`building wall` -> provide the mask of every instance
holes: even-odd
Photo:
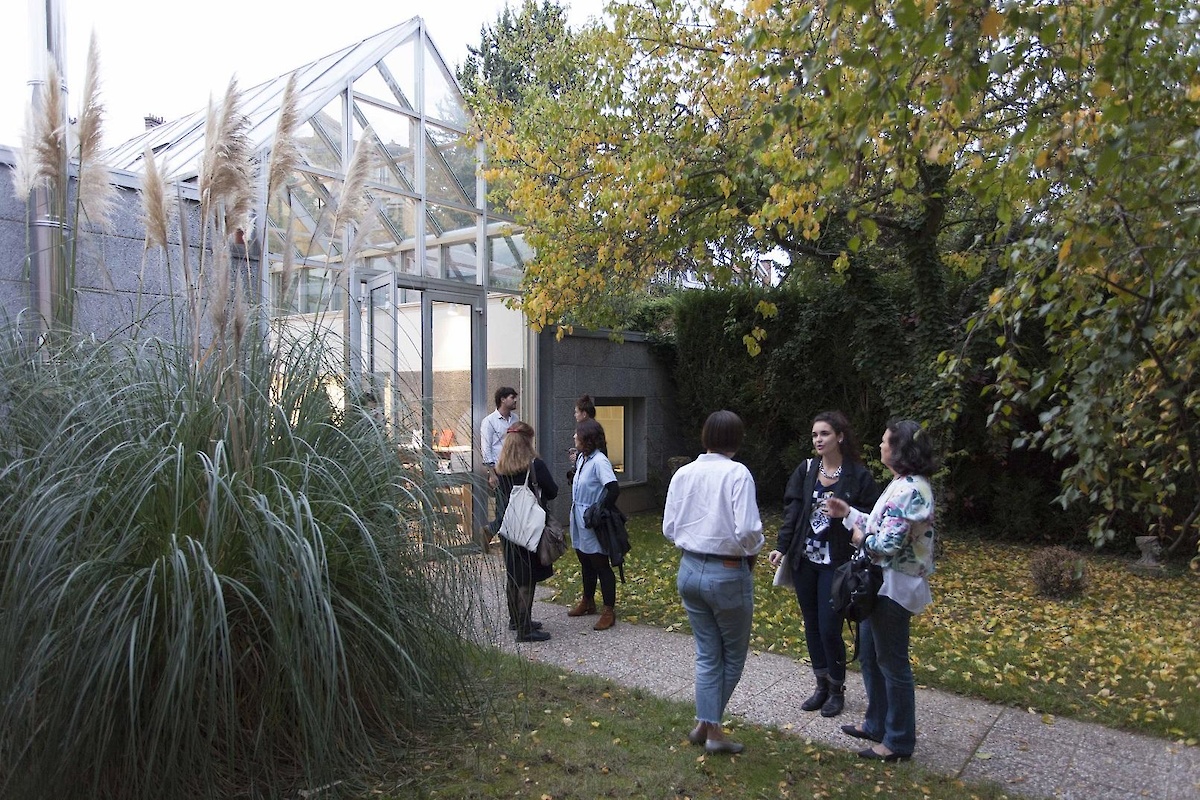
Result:
[[[171,286],[184,286],[178,219],[173,220],[170,229],[176,244],[170,248],[169,262],[162,252],[145,253],[144,227],[136,177],[118,173],[118,195],[109,232],[101,233],[85,231],[77,236],[75,328],[104,338],[127,329],[131,322],[140,321],[145,329],[165,334],[182,311],[180,302],[173,307],[168,301]],[[14,197],[11,168],[13,154],[5,148],[0,148],[0,322],[27,315],[33,304],[27,249],[28,234],[26,205]],[[194,202],[184,202],[193,266],[197,263],[199,232],[198,208]]]
[[[627,400],[630,436],[626,444],[630,478],[622,480],[619,506],[627,513],[660,508],[669,482],[668,458],[685,454],[674,412],[674,390],[668,367],[655,357],[645,335],[626,333],[622,342],[611,341],[607,332],[574,332],[557,341],[553,332],[544,330],[539,339],[540,382],[538,448],[557,479],[564,480],[569,464],[565,453],[572,445],[575,424],[573,413],[575,400],[584,393],[591,395],[600,405],[606,401]],[[565,517],[568,502],[561,501],[556,509]]]

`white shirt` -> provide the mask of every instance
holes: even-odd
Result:
[[[764,545],[761,520],[756,500],[756,489],[752,475],[746,466],[719,453],[706,453],[677,471],[670,482],[664,511],[663,535],[678,548],[695,553],[734,557],[757,555]]]
[[[509,427],[519,421],[516,410],[512,411],[507,418],[503,417],[498,409],[483,419],[480,430],[480,446],[484,465],[494,466],[499,456],[503,441]]]

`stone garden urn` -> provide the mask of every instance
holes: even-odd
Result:
[[[1141,574],[1162,574],[1164,570],[1164,565],[1160,559],[1162,548],[1157,536],[1147,535],[1135,537],[1135,541],[1141,553],[1141,558],[1132,565],[1133,570]]]

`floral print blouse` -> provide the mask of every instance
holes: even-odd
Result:
[[[934,549],[935,535],[933,527],[934,507],[932,487],[925,476],[896,476],[878,499],[868,518],[863,522],[861,512],[852,513],[851,518],[855,524],[862,524],[866,537],[864,544],[867,551],[880,566],[917,578],[924,578],[934,572]]]

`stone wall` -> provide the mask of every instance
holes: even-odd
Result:
[[[626,443],[627,476],[623,478],[619,506],[628,513],[661,507],[669,479],[667,459],[680,454],[682,446],[674,413],[674,389],[668,367],[655,357],[645,335],[626,333],[622,342],[611,341],[607,332],[574,332],[557,341],[552,331],[544,331],[539,340],[540,381],[539,414],[543,430],[538,431],[539,449],[556,477],[564,476],[569,466],[565,451],[571,447],[575,424],[573,413],[575,400],[586,392],[601,406],[617,400],[628,402],[630,436]],[[557,504],[564,516],[568,504]]]
[[[111,229],[103,234],[86,230],[77,234],[75,329],[104,338],[125,330],[135,321],[155,333],[166,334],[182,316],[182,303],[170,303],[171,289],[184,286],[178,219],[172,220],[170,231],[175,242],[166,258],[161,251],[146,253],[137,177],[127,173],[115,173],[118,189]],[[10,166],[15,158],[7,148],[0,148],[0,321],[27,317],[33,304],[27,246],[28,234],[26,205],[14,197]],[[187,232],[193,267],[198,263],[199,222],[197,204],[185,201]]]

